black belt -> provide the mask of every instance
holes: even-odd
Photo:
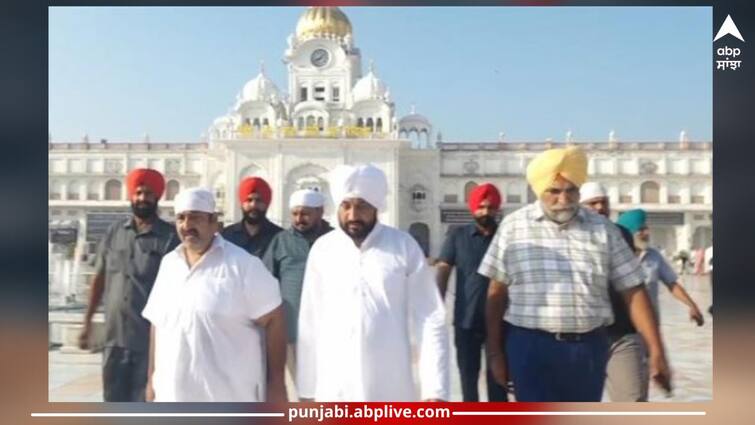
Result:
[[[507,323],[508,326],[519,328],[519,329],[549,336],[553,338],[558,341],[569,342],[578,342],[590,337],[600,334],[605,332],[605,328],[601,326],[590,331],[581,333],[558,332],[554,333],[539,329],[524,328],[513,325]]]

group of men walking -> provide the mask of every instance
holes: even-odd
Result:
[[[649,247],[645,213],[639,209],[623,213],[617,226],[609,221],[608,197],[600,184],[587,182],[587,158],[579,148],[544,151],[528,165],[527,180],[539,200],[499,220],[502,198],[493,184],[481,184],[470,193],[468,206],[474,222],[449,232],[433,269],[416,241],[407,233],[379,222],[379,213],[385,209],[388,187],[385,174],[374,165],[338,166],[328,176],[338,223],[333,227],[323,219],[325,199],[321,192],[305,189],[293,193],[288,202],[292,226],[284,231],[265,217],[273,195],[269,184],[257,176],[244,179],[237,188],[243,220],[221,229],[212,192],[201,188],[185,189],[174,198],[175,226],[160,220],[156,210],[165,182],[157,170],[135,169],[125,178],[134,216],[111,226],[99,246],[89,304],[79,345],[88,347],[92,317],[99,303],[105,301],[106,329],[103,371],[104,401],[286,401],[285,370],[291,375],[298,399],[324,401],[449,401],[450,338],[444,304],[450,274],[455,267],[454,338],[464,401],[478,401],[478,380],[485,355],[488,401],[506,401],[511,393],[517,401],[600,401],[605,384],[613,401],[646,401],[649,379],[669,391],[672,379],[658,328],[657,291],[659,281],[690,309],[690,316],[702,326],[702,315],[659,252]],[[415,388],[415,371],[421,385]]]

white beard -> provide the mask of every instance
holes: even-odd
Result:
[[[573,209],[546,212],[546,216],[553,221],[557,223],[561,224],[565,223],[569,221],[575,216],[577,212],[577,208]]]
[[[635,236],[634,239],[635,248],[638,250],[642,251],[646,251],[649,245],[649,242]]]

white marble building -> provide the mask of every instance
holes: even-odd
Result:
[[[397,118],[387,83],[380,80],[372,63],[365,74],[350,22],[337,7],[311,7],[303,13],[283,55],[288,67],[287,92],[282,92],[261,67],[259,75],[242,86],[229,113],[214,120],[207,131],[207,137],[199,142],[167,143],[150,141],[146,135],[143,141],[49,141],[49,209],[52,246],[67,246],[79,256],[93,252],[95,241],[114,217],[130,211],[122,181],[130,168],[147,167],[163,171],[167,182],[166,195],[161,202],[163,215],[170,219],[172,198],[179,189],[201,185],[214,189],[226,224],[241,218],[235,190],[243,176],[258,175],[270,182],[274,192],[268,218],[287,227],[286,200],[292,191],[307,186],[329,193],[325,174],[338,164],[372,162],[384,170],[389,180],[388,209],[379,219],[413,233],[431,257],[438,254],[447,227],[470,220],[465,205],[466,195],[473,185],[488,181],[497,185],[505,197],[505,213],[533,200],[523,175],[528,161],[539,152],[564,143],[522,141],[481,143],[441,142],[430,120],[413,110],[406,116]],[[591,178],[608,186],[615,212],[639,206],[649,210],[654,242],[671,254],[680,250],[712,244],[712,151],[710,142],[692,142],[682,135],[680,140],[642,143],[618,142],[612,134],[607,141],[580,142],[589,153]],[[326,216],[335,224],[332,202],[326,208]]]

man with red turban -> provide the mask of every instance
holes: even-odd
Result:
[[[239,204],[241,205],[242,217],[241,221],[223,229],[222,236],[227,240],[241,247],[251,254],[262,258],[274,236],[284,229],[267,220],[266,213],[272,199],[272,190],[269,184],[263,179],[259,177],[246,177],[239,183],[238,194]]]
[[[501,196],[497,188],[488,182],[477,186],[469,195],[468,206],[474,222],[452,230],[446,238],[436,266],[438,270],[437,279],[440,292],[444,297],[452,267],[456,267],[456,289],[454,311],[454,332],[458,366],[461,378],[463,401],[479,401],[478,382],[481,365],[481,355],[486,336],[485,317],[485,303],[489,280],[476,272],[497,228],[496,218],[501,206]],[[487,370],[488,401],[508,401],[505,389],[494,380],[491,373]]]
[[[151,292],[163,256],[174,249],[179,242],[174,226],[158,218],[158,201],[165,190],[165,181],[158,171],[150,169],[134,169],[126,177],[127,195],[131,205],[132,216],[113,223],[99,244],[84,325],[79,338],[79,348],[88,349],[91,343],[92,318],[100,302],[104,299],[105,315],[105,338],[103,354],[103,388],[105,401],[145,401],[145,390],[147,382],[148,356],[150,323],[140,315]]]

